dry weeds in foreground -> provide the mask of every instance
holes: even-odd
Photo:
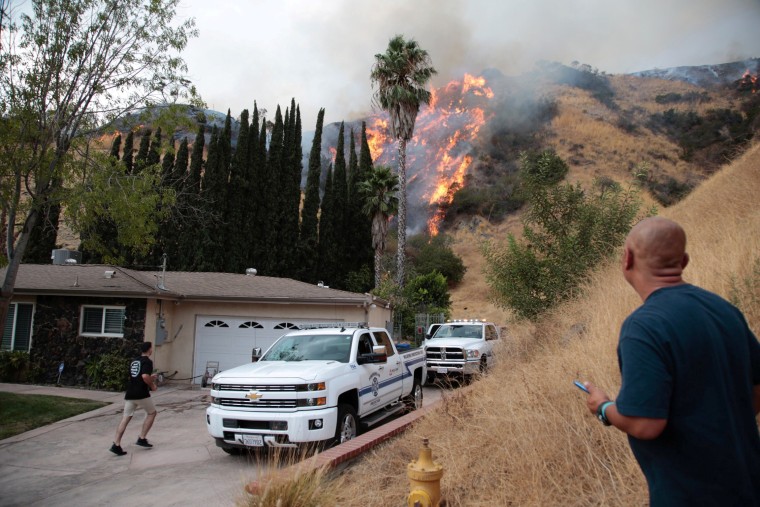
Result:
[[[480,506],[511,505],[530,506],[647,505],[648,496],[645,482],[621,432],[600,426],[586,410],[583,395],[571,384],[574,378],[589,379],[606,388],[613,396],[619,387],[616,353],[617,333],[623,318],[641,302],[621,277],[616,262],[596,271],[589,281],[587,296],[568,305],[536,325],[520,324],[509,329],[513,339],[495,371],[468,390],[454,391],[444,399],[441,408],[400,437],[370,453],[347,470],[332,484],[339,492],[330,505],[348,506],[355,505],[377,506],[404,505],[409,489],[405,465],[417,457],[422,438],[429,438],[435,460],[444,466],[442,493],[449,506]],[[692,262],[685,272],[686,280],[729,297],[733,279],[749,279],[760,252],[760,208],[756,197],[760,192],[760,146],[755,146],[733,165],[714,176],[680,204],[661,213],[681,222],[687,231]],[[759,311],[740,302],[754,331],[760,331]]]

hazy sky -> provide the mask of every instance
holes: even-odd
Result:
[[[191,77],[210,108],[238,116],[244,108],[252,109],[254,100],[272,116],[278,103],[284,109],[294,96],[301,108],[304,130],[313,130],[319,107],[326,108],[325,123],[355,119],[371,111],[371,84],[368,76],[376,53],[384,52],[389,39],[398,33],[415,40],[428,51],[439,74],[432,83],[437,86],[492,66],[511,76],[532,68],[536,61],[547,60],[567,64],[577,60],[609,73],[624,73],[655,68],[723,63],[760,56],[760,0],[374,0],[180,0],[179,17],[195,17],[201,35],[192,41],[183,55],[190,68]]]

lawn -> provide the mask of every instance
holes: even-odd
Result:
[[[22,395],[0,391],[0,439],[4,439],[24,432],[42,426],[86,412],[108,405],[108,403],[84,399],[42,395]]]

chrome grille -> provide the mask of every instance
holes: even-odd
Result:
[[[219,404],[228,407],[253,408],[257,409],[268,408],[296,408],[297,401],[294,399],[285,399],[281,400],[277,399],[267,400],[260,399],[255,402],[251,400],[243,398],[219,398]]]
[[[251,391],[249,390],[266,391],[291,392],[295,392],[299,389],[297,385],[261,385],[239,384],[221,384],[218,389],[220,391]]]
[[[426,350],[426,356],[428,360],[441,361],[455,361],[460,362],[465,360],[463,349],[454,347],[428,347]]]

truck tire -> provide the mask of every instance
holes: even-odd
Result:
[[[237,456],[243,454],[243,450],[242,448],[232,447],[221,447],[222,450],[226,453],[230,455]]]
[[[423,407],[423,390],[420,382],[415,376],[411,392],[404,400],[406,407],[406,412],[411,412]]]
[[[345,442],[356,438],[358,429],[356,412],[353,406],[345,404],[338,405],[338,416],[334,441],[334,445],[338,445]]]

